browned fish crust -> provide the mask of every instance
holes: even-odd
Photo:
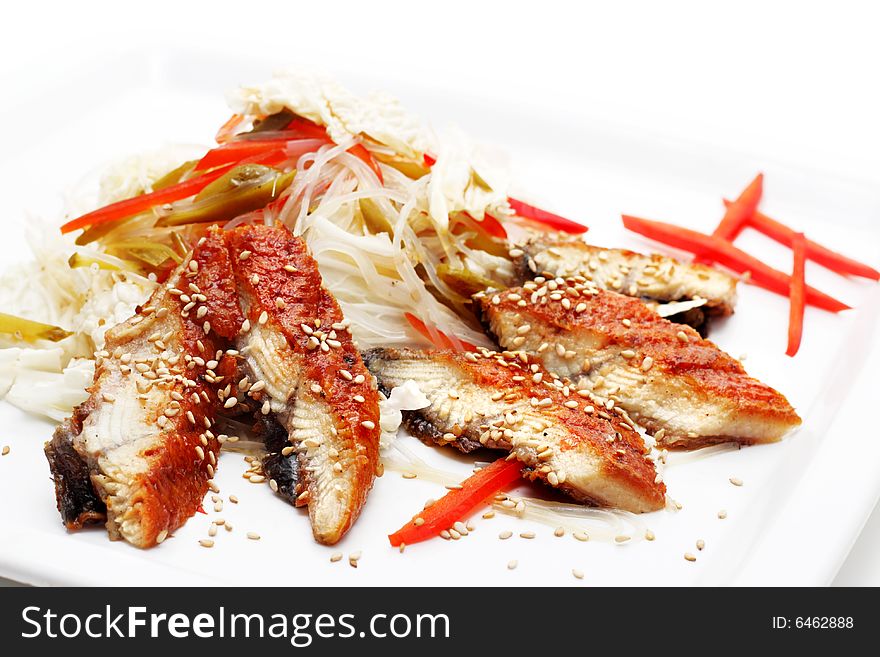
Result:
[[[94,383],[88,390],[90,396],[60,428],[45,450],[55,477],[59,509],[68,528],[79,528],[84,521],[97,520],[100,513],[84,490],[83,472],[88,472],[94,494],[106,506],[107,526],[111,538],[123,538],[138,547],[151,547],[175,531],[198,510],[216,466],[219,444],[213,430],[219,386],[235,371],[234,360],[216,351],[226,343],[214,326],[226,333],[241,322],[228,300],[232,282],[230,264],[220,231],[212,231],[169,279],[132,318],[106,332],[104,350],[97,359]],[[122,453],[118,441],[105,444],[99,414],[114,412],[114,404],[130,403],[142,410],[144,427],[131,427],[131,431],[145,434],[136,450]],[[130,355],[131,346],[149,351],[139,362]],[[80,468],[71,466],[74,451],[82,461]],[[70,451],[62,443],[64,433],[69,435]],[[202,306],[208,311],[200,317],[196,308]],[[78,476],[74,487],[69,479],[74,472]],[[98,427],[88,424],[93,418]],[[141,393],[141,401],[132,398]]]
[[[581,276],[593,282],[597,287],[629,296],[665,302],[681,301],[701,297],[707,301],[697,315],[727,316],[733,312],[736,302],[736,278],[714,268],[696,263],[682,262],[661,254],[644,254],[624,249],[609,249],[588,244],[577,237],[550,234],[531,239],[517,247],[524,253],[518,262],[518,272],[523,282],[540,275],[547,278]]]
[[[574,380],[589,375],[601,379],[603,367],[624,367],[634,382],[630,392],[638,385],[653,386],[658,404],[664,404],[660,393],[671,395],[674,387],[679,402],[691,406],[695,413],[705,411],[728,416],[733,420],[767,425],[767,435],[706,434],[684,431],[670,431],[667,425],[629,403],[626,387],[617,392],[618,403],[652,432],[664,429],[663,441],[668,444],[693,446],[731,440],[747,443],[776,440],[787,430],[800,424],[800,418],[784,396],[769,386],[748,376],[742,364],[691,328],[663,319],[639,300],[590,286],[583,278],[552,281],[551,288],[533,283],[525,287],[482,295],[478,300],[490,328],[505,348],[537,352],[551,371]],[[599,386],[592,389],[600,396],[607,395]],[[530,327],[520,335],[515,329],[523,326]]]
[[[251,324],[259,323],[262,314],[282,332],[293,352],[302,358],[302,371],[297,393],[298,398],[311,394],[325,403],[332,418],[335,434],[326,438],[331,441],[341,468],[338,485],[343,485],[350,498],[340,523],[324,527],[315,514],[315,506],[324,497],[338,494],[332,490],[324,490],[312,476],[304,452],[299,453],[301,466],[297,493],[308,503],[316,540],[326,543],[335,543],[349,530],[361,511],[379,468],[379,430],[378,393],[354,343],[335,298],[324,288],[316,264],[303,240],[292,236],[286,229],[261,226],[241,226],[228,233],[227,238],[233,258],[239,259],[236,268],[237,283],[243,295],[251,300],[248,317]]]
[[[565,459],[568,453],[578,453],[592,464],[598,463],[599,478],[616,485],[615,505],[635,511],[661,509],[665,503],[665,486],[658,477],[653,462],[647,458],[643,439],[618,412],[599,407],[595,401],[552,384],[552,377],[534,361],[529,362],[514,354],[490,352],[419,351],[403,349],[373,349],[364,354],[367,365],[387,390],[399,383],[386,379],[382,372],[386,362],[400,360],[426,360],[458,372],[462,382],[495,394],[497,405],[487,417],[474,407],[474,419],[453,424],[451,418],[444,421],[435,405],[419,411],[404,411],[408,428],[418,437],[446,445],[451,444],[465,453],[478,446],[511,451],[530,468],[530,477],[545,481],[583,502],[610,505],[611,501],[600,494],[593,495],[569,485],[574,473],[554,484],[560,473],[554,472],[543,458],[534,456],[536,451],[511,443],[511,435],[504,435],[505,421],[493,418],[527,408],[547,426],[558,427],[564,431],[564,437],[553,445],[554,458]],[[455,376],[451,374],[448,383],[451,396],[455,385]],[[539,384],[535,382],[538,373],[544,376]]]

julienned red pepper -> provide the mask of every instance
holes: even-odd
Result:
[[[880,271],[825,247],[807,238],[806,243],[806,258],[840,274],[857,276],[880,281]],[[778,221],[760,212],[756,212],[750,226],[774,240],[791,248],[796,231]],[[731,201],[725,200],[725,205],[730,205]]]
[[[233,141],[209,151],[194,167],[193,171],[203,171],[261,154],[268,151],[285,147],[289,149],[299,143],[303,143],[313,147],[315,151],[321,144],[330,142],[326,138],[321,140],[309,139],[290,140],[286,137],[278,137],[269,139],[240,141]]]
[[[468,342],[455,338],[454,340],[434,327],[429,328],[423,321],[411,313],[407,312],[403,314],[412,327],[438,349],[450,349],[458,352],[465,351],[476,351],[476,346]]]
[[[348,149],[348,152],[360,159],[370,167],[377,177],[380,183],[384,185],[384,178],[377,162],[363,144],[358,143]]]
[[[789,293],[790,299],[790,309],[788,339],[786,354],[792,358],[799,349],[802,337],[805,308],[805,276],[806,240],[803,233],[795,233],[792,243],[794,261]]]
[[[754,217],[761,199],[763,190],[763,174],[758,174],[755,178],[732,204],[728,205],[722,220],[713,232],[713,236],[732,242]],[[708,258],[698,257],[693,261],[705,264],[712,263]]]
[[[483,219],[479,220],[469,213],[465,212],[463,214],[467,216],[478,230],[492,237],[503,239],[507,239],[507,231],[498,219],[488,213],[484,213]]]
[[[439,500],[420,512],[410,521],[400,529],[389,536],[391,545],[397,547],[403,543],[408,545],[438,536],[442,530],[451,528],[455,523],[464,519],[486,500],[519,479],[521,475],[522,465],[519,461],[502,458],[475,473],[461,484],[461,488],[452,490]]]
[[[237,114],[233,114],[221,127],[217,132],[214,140],[219,144],[225,143],[234,137],[234,132],[244,120],[244,116]]]
[[[535,222],[556,230],[573,234],[581,234],[588,231],[588,227],[565,218],[533,206],[513,198],[508,198],[508,202],[516,214],[521,217]]]
[[[61,233],[67,233],[88,226],[92,226],[120,219],[144,212],[155,206],[173,202],[187,198],[196,194],[209,184],[223,175],[236,166],[246,163],[257,163],[270,165],[282,163],[288,157],[283,150],[273,150],[253,157],[231,163],[214,169],[196,177],[160,190],[117,202],[88,213],[68,222],[61,227]]]
[[[782,295],[788,296],[791,277],[783,272],[774,269],[722,239],[671,224],[623,215],[624,226],[628,229],[665,244],[706,257],[738,273],[750,272],[750,282]],[[814,288],[806,286],[806,303],[833,312],[849,309],[848,305]]]

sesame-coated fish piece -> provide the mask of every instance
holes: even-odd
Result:
[[[502,347],[534,355],[553,373],[615,404],[667,446],[693,447],[720,442],[760,443],[776,441],[802,421],[784,396],[769,386],[748,376],[742,364],[689,327],[663,319],[639,300],[600,288],[581,277],[528,283],[523,287],[477,295],[485,322]]]
[[[665,486],[657,473],[643,439],[620,412],[608,410],[587,392],[582,394],[555,383],[547,372],[538,364],[511,354],[490,352],[421,351],[406,349],[372,349],[363,355],[369,369],[376,376],[381,390],[385,393],[409,380],[415,381],[431,403],[426,409],[403,412],[407,429],[417,437],[468,452],[481,446],[508,451],[525,465],[527,476],[544,482],[582,502],[642,512],[663,508],[665,501]]]
[[[532,239],[517,247],[522,252],[520,270],[523,280],[529,280],[537,276],[544,276],[548,278],[582,276],[600,288],[617,292],[629,296],[662,302],[702,299],[706,301],[702,309],[706,314],[724,316],[732,313],[736,302],[736,279],[716,269],[699,264],[684,263],[669,257],[656,254],[646,255],[622,249],[608,249],[587,244],[580,239],[568,237],[541,236]]]
[[[136,313],[132,318],[107,331],[105,349],[99,353],[90,395],[57,430],[45,449],[55,483],[58,508],[68,529],[77,529],[87,522],[105,521],[111,539],[124,539],[138,547],[149,547],[163,541],[197,511],[215,472],[219,443],[213,431],[218,391],[234,370],[234,363],[216,349],[228,339],[228,329],[241,325],[226,248],[219,233],[213,231]]]
[[[378,392],[354,344],[341,311],[333,296],[324,288],[316,264],[303,240],[293,236],[284,227],[242,226],[227,233],[227,241],[235,268],[238,292],[247,323],[235,342],[243,357],[241,373],[246,378],[244,398],[264,418],[269,456],[262,465],[279,493],[298,505],[307,505],[315,539],[324,544],[335,544],[356,521],[379,468],[378,454],[379,434]],[[279,453],[277,448],[286,441],[288,446]]]

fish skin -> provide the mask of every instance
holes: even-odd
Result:
[[[519,268],[523,282],[540,275],[550,278],[559,277],[583,276],[601,288],[631,296],[667,302],[691,299],[699,297],[708,300],[703,308],[708,315],[725,316],[733,313],[736,302],[736,278],[718,270],[701,264],[684,263],[669,257],[656,254],[647,255],[623,249],[608,249],[587,244],[582,239],[540,235],[516,247],[524,251]]]
[[[104,515],[110,539],[123,539],[140,548],[150,547],[180,527],[197,510],[208,488],[210,460],[220,449],[211,429],[217,404],[191,401],[192,394],[216,399],[218,385],[206,368],[189,360],[203,345],[206,361],[215,359],[215,335],[205,323],[214,317],[219,325],[224,325],[220,317],[237,309],[224,306],[228,299],[220,290],[232,284],[221,238],[214,231],[169,278],[169,282],[158,287],[144,307],[154,309],[149,314],[139,307],[135,316],[109,330],[105,336],[107,356],[97,358],[95,377],[87,400],[75,410],[72,418],[63,423],[45,449],[55,479],[59,510],[66,525],[73,530]],[[211,293],[202,304],[209,310],[203,318],[195,318],[196,309],[183,311],[184,301],[170,292],[172,288],[188,290],[189,283]],[[160,357],[167,367],[153,379],[136,369],[136,361],[143,359],[151,362]],[[234,370],[234,362],[222,355],[212,372],[221,378]],[[118,351],[132,356],[128,364],[113,355]],[[89,486],[104,508],[99,508],[86,492]],[[80,467],[72,467],[73,452],[81,461]],[[173,407],[179,410],[170,418],[164,412]],[[188,421],[187,412],[192,413],[195,424]],[[168,417],[160,428],[158,417]],[[198,263],[196,270],[190,269],[190,261]],[[157,333],[163,337],[159,341],[151,339]]]
[[[476,296],[489,330],[503,347],[533,354],[552,372],[594,392],[599,397],[610,398],[652,434],[662,431],[660,442],[668,446],[691,448],[719,442],[759,443],[775,441],[802,422],[785,397],[771,387],[748,376],[743,365],[689,327],[665,320],[637,299],[591,286],[582,279],[569,279],[551,289],[535,283],[500,292]]]
[[[615,507],[637,512],[656,510],[665,505],[665,485],[658,479],[654,463],[647,459],[644,441],[617,412],[606,412],[589,399],[544,383],[533,383],[533,366],[550,381],[550,377],[539,365],[487,351],[463,353],[380,348],[366,351],[363,358],[385,393],[408,380],[414,380],[432,403],[426,409],[404,412],[408,429],[422,439],[453,446],[466,453],[478,446],[509,451],[528,468],[528,477],[543,481],[582,502]],[[549,400],[546,405],[534,406],[532,400]],[[577,408],[565,407],[564,402],[577,402]],[[595,406],[593,412],[585,411],[589,405]],[[504,398],[492,400],[501,393]]]
[[[361,511],[379,468],[378,450],[379,438],[378,394],[347,329],[341,326],[345,319],[333,296],[324,288],[316,264],[304,242],[280,227],[242,226],[227,233],[227,243],[233,260],[239,295],[251,328],[237,338],[245,369],[252,381],[265,380],[266,388],[255,395],[259,404],[269,402],[269,411],[288,434],[289,443],[296,448],[287,458],[274,453],[267,465],[276,472],[291,472],[296,461],[295,504],[307,504],[315,540],[325,544],[336,544],[350,528]],[[309,325],[313,335],[324,332],[325,338],[317,347],[302,325]],[[350,372],[352,380],[342,377],[340,370]],[[283,266],[292,264],[294,271],[286,271]],[[241,259],[246,250],[250,256]],[[259,322],[265,312],[265,323]],[[293,495],[281,493],[290,500]]]

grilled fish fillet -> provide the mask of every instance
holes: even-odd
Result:
[[[583,278],[573,278],[560,283],[555,280],[542,284],[531,282],[520,288],[478,295],[484,317],[490,330],[504,348],[536,355],[550,371],[617,404],[665,445],[692,447],[719,442],[758,443],[776,441],[801,421],[785,397],[770,387],[748,376],[741,364],[691,328],[662,319],[639,300],[598,288]]]
[[[643,439],[619,413],[600,408],[589,392],[578,394],[555,383],[541,366],[507,354],[486,351],[465,353],[387,349],[373,349],[364,354],[365,361],[385,394],[408,380],[414,380],[432,404],[421,411],[404,411],[405,424],[415,436],[441,444],[450,444],[465,452],[481,447],[511,451],[528,469],[530,478],[539,479],[581,501],[642,513],[664,507],[665,488],[647,454]]]
[[[718,270],[698,264],[687,264],[658,254],[646,255],[622,249],[607,249],[590,245],[577,238],[552,237],[531,239],[517,248],[523,252],[520,271],[525,281],[539,275],[547,278],[581,276],[591,281],[598,287],[630,296],[667,302],[701,298],[707,300],[704,309],[707,314],[722,316],[732,314],[736,301],[736,279]]]
[[[218,387],[234,372],[234,362],[216,347],[241,324],[226,250],[216,233],[202,242],[188,259],[132,318],[106,332],[106,349],[98,354],[95,377],[89,396],[59,428],[45,450],[53,474],[59,511],[68,529],[79,529],[84,523],[105,520],[111,539],[123,539],[138,547],[149,547],[162,541],[196,512],[213,477],[219,443],[213,432]]]
[[[270,453],[263,464],[278,493],[299,505],[307,504],[314,536],[320,543],[336,544],[357,519],[378,471],[379,418],[377,390],[353,342],[340,309],[332,295],[323,287],[319,271],[304,242],[281,227],[243,226],[227,233],[227,242],[235,267],[236,282],[246,321],[235,345],[243,358],[239,390],[245,403],[256,406],[266,422],[266,443]]]

